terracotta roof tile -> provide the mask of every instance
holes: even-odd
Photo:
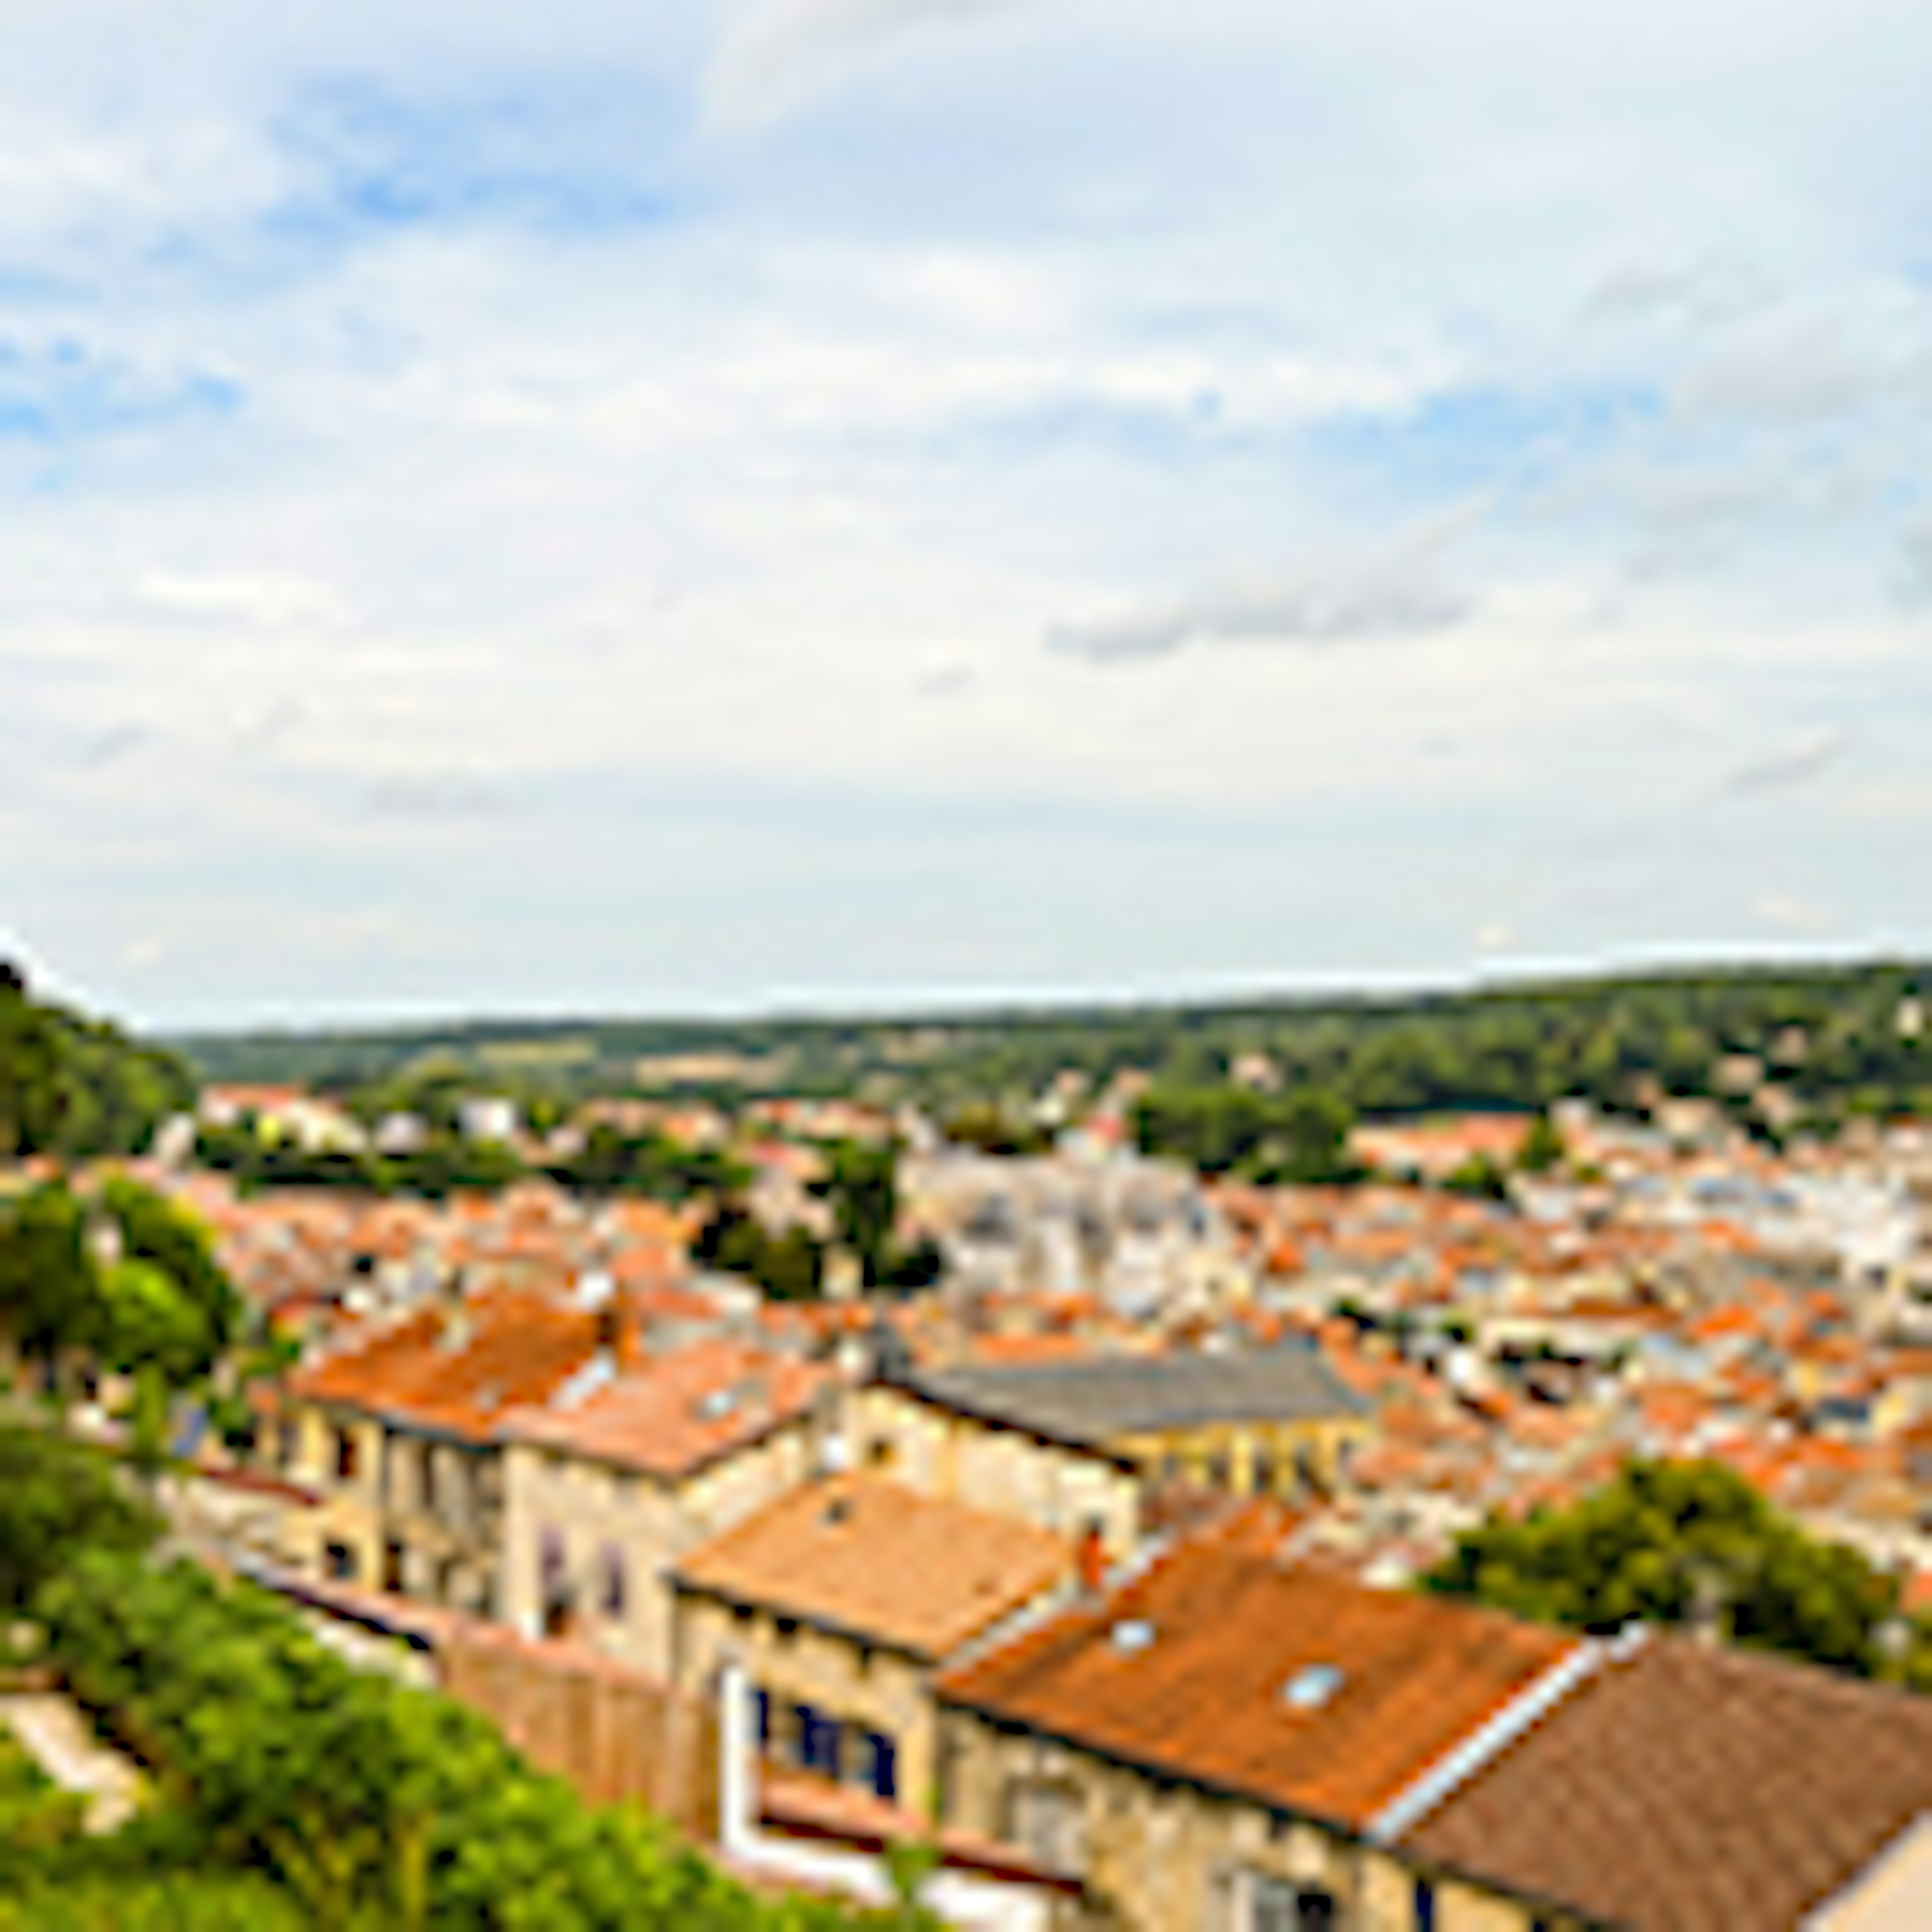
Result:
[[[359,1348],[328,1357],[290,1377],[290,1392],[306,1400],[340,1406],[476,1440],[492,1436],[506,1410],[544,1401],[596,1352],[598,1324],[595,1312],[533,1294],[506,1293],[469,1298],[460,1312],[428,1307],[374,1332]]]
[[[1310,1566],[1283,1567],[1238,1547],[1211,1541],[1184,1546],[1098,1606],[1072,1610],[940,1679],[943,1698],[1155,1772],[1354,1827],[1366,1822],[1446,1750],[1575,1648],[1574,1638],[1459,1604],[1371,1588]],[[1324,1666],[1341,1673],[1332,1698],[1317,1708],[1295,1708],[1283,1691],[1298,1675]]]
[[[512,1410],[500,1418],[500,1435],[578,1454],[596,1461],[667,1477],[682,1477],[805,1414],[832,1373],[829,1370],[730,1339],[714,1336],[641,1361],[569,1408],[539,1407]]]
[[[1075,1558],[1072,1543],[1029,1523],[914,1492],[884,1479],[854,1472],[808,1484],[684,1558],[675,1574],[681,1587],[754,1604],[936,1660],[1069,1575]]]

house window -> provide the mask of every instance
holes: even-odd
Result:
[[[566,1546],[562,1533],[553,1527],[543,1529],[540,1539],[539,1577],[542,1621],[545,1635],[560,1636],[568,1630],[572,1618],[572,1594],[567,1571]]]
[[[325,1550],[325,1566],[327,1576],[332,1581],[352,1583],[356,1579],[358,1568],[355,1551],[350,1545],[340,1542],[330,1542]]]
[[[894,1740],[878,1732],[867,1732],[863,1738],[862,1780],[881,1801],[896,1802],[898,1794],[897,1750]]]
[[[286,1419],[280,1423],[278,1432],[279,1460],[284,1472],[293,1473],[299,1465],[300,1435],[298,1424],[293,1419]]]
[[[391,1594],[401,1593],[404,1586],[404,1546],[400,1540],[391,1539],[386,1544],[383,1558],[382,1588]]]
[[[1416,1932],[1436,1932],[1438,1921],[1436,1889],[1432,1882],[1418,1878],[1414,1886],[1414,1922]]]
[[[1332,1894],[1318,1888],[1304,1887],[1270,1875],[1250,1873],[1240,1891],[1245,1894],[1237,1921],[1244,1932],[1332,1932],[1340,1922],[1337,1904]]]
[[[602,1550],[602,1600],[604,1615],[610,1618],[621,1618],[626,1613],[627,1596],[625,1556],[621,1546],[608,1543]]]
[[[770,1691],[753,1686],[749,1691],[752,1732],[755,1742],[761,1751],[768,1751],[772,1742],[772,1701]]]
[[[839,1776],[842,1756],[842,1725],[809,1705],[801,1702],[795,1707],[795,1758],[800,1768],[836,1780]]]
[[[1084,1824],[1079,1793],[1064,1784],[1025,1778],[1010,1784],[1006,1796],[1006,1835],[1046,1870],[1072,1876],[1084,1868]]]
[[[334,1432],[334,1466],[337,1479],[346,1482],[355,1480],[358,1468],[358,1445],[352,1431],[341,1427]]]

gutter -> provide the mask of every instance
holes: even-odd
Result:
[[[1612,1640],[1586,1638],[1511,1698],[1503,1707],[1429,1766],[1369,1820],[1364,1834],[1371,1842],[1388,1846],[1405,1837],[1450,1796],[1538,1723],[1607,1664],[1624,1660],[1646,1640],[1646,1632],[1640,1624]]]

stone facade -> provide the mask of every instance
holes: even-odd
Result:
[[[852,1394],[844,1424],[855,1461],[922,1493],[1017,1517],[1062,1534],[1075,1537],[1096,1526],[1109,1556],[1123,1556],[1134,1546],[1139,1522],[1140,1495],[1137,1476],[1124,1459],[1038,1439],[1021,1430],[963,1415],[890,1385],[872,1385]]]
[[[1284,1816],[1256,1803],[1154,1776],[1038,1736],[1000,1728],[969,1712],[946,1708],[940,1716],[938,1772],[940,1823],[1012,1844],[1082,1882],[1083,1897],[1054,1903],[1054,1932],[1297,1932],[1317,1927],[1350,1932],[1583,1932],[1580,1922],[1494,1894],[1315,1820]]]
[[[504,1620],[529,1636],[555,1632],[562,1624],[634,1667],[668,1682],[674,1672],[674,1606],[667,1572],[685,1552],[739,1522],[808,1478],[813,1452],[811,1427],[802,1420],[680,1480],[613,1467],[559,1450],[514,1442],[506,1449],[506,1491],[502,1563]]]

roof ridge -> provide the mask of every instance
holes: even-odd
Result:
[[[1508,1699],[1500,1708],[1417,1775],[1370,1820],[1366,1834],[1372,1840],[1388,1844],[1403,1837],[1533,1726],[1546,1719],[1608,1664],[1626,1660],[1646,1639],[1645,1627],[1639,1624],[1614,1639],[1584,1637]]]

